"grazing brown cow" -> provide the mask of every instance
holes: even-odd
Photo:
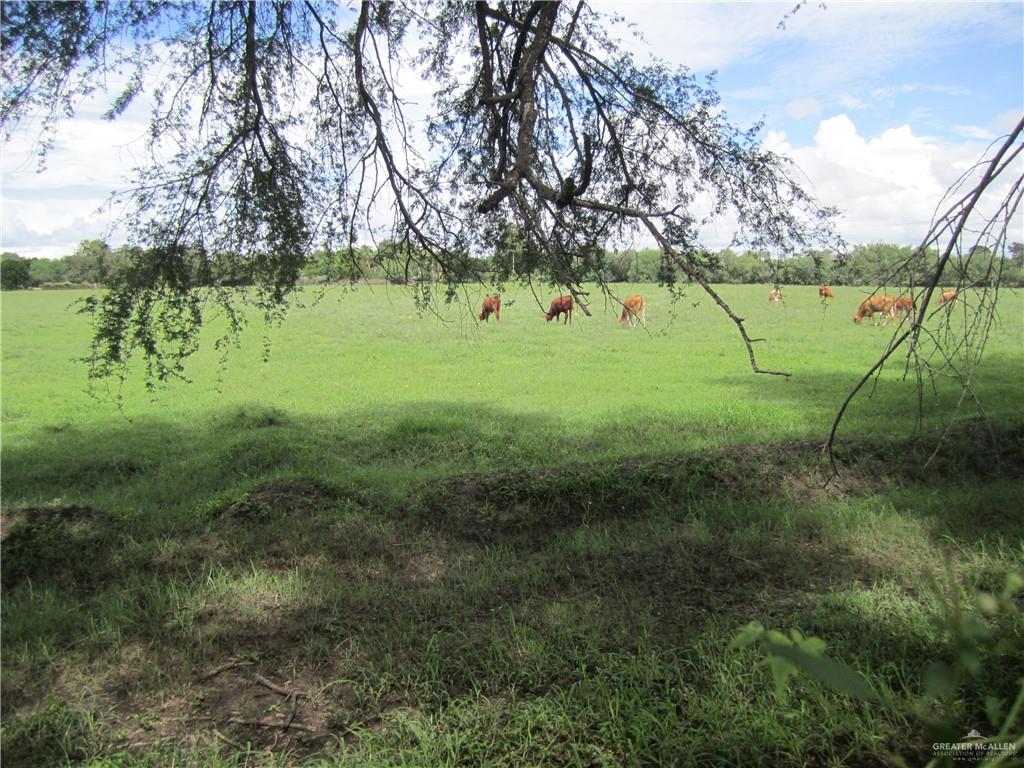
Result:
[[[823,284],[819,286],[819,296],[823,304],[829,299],[834,299],[834,296],[828,285]]]
[[[570,323],[574,306],[574,301],[572,295],[562,295],[552,300],[549,310],[544,316],[548,322],[559,317],[563,312],[566,316],[565,323]]]
[[[941,293],[938,303],[940,306],[951,302],[955,301],[958,295],[958,290],[946,290]]]
[[[769,303],[774,303],[782,301],[782,294],[780,286],[776,285],[770,292],[768,300]]]
[[[915,309],[915,304],[913,298],[910,296],[900,296],[895,300],[893,307],[893,320],[899,312],[903,312],[912,313]]]
[[[864,316],[871,317],[874,321],[874,315],[880,312],[883,316],[883,326],[888,319],[895,320],[895,313],[894,306],[896,302],[896,296],[887,295],[876,295],[864,300],[859,307],[854,317],[854,323],[860,323]]]
[[[627,323],[634,328],[638,320],[645,328],[647,319],[646,308],[646,303],[644,297],[640,295],[634,295],[626,298],[623,304],[623,309],[618,321],[621,325]]]
[[[496,321],[500,321],[500,317],[501,301],[500,296],[487,296],[483,301],[482,310],[479,316],[479,320],[489,322],[489,318],[492,313],[496,316]]]

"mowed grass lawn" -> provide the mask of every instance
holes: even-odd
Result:
[[[955,662],[951,636],[937,622],[953,594],[972,607],[980,590],[999,591],[1008,572],[1023,570],[1024,301],[1006,291],[973,387],[989,421],[944,377],[924,391],[925,418],[918,422],[918,387],[897,362],[852,407],[840,431],[843,476],[827,485],[817,450],[842,399],[891,339],[891,330],[850,322],[866,291],[841,287],[826,308],[813,287],[786,287],[783,306],[767,304],[768,286],[721,286],[722,293],[747,323],[763,366],[792,372],[792,378],[753,375],[733,324],[695,288],[676,304],[657,286],[616,286],[621,296],[642,291],[649,301],[648,331],[617,326],[617,307],[598,298],[568,326],[542,320],[553,291],[505,293],[501,322],[476,323],[482,292],[469,290],[463,304],[420,316],[402,288],[307,289],[284,325],[267,330],[256,320],[224,367],[214,349],[216,321],[183,381],[148,392],[138,371],[123,385],[87,392],[88,322],[68,308],[79,292],[16,292],[3,295],[3,758],[12,764],[203,765],[318,763],[329,765],[864,765],[927,762],[936,718],[995,735],[1015,696],[1024,661],[1005,647],[985,651],[976,674],[942,703],[925,698],[920,680],[930,661]],[[824,637],[830,654],[863,673],[879,699],[860,703],[801,677],[782,701],[755,652],[727,650],[730,636],[749,620]],[[1020,617],[988,618],[993,631],[1020,644]],[[307,693],[286,698],[256,678]],[[952,328],[962,323],[963,304],[953,306]]]

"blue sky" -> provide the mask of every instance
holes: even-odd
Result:
[[[717,77],[731,116],[745,123],[766,116],[768,126],[786,131],[791,140],[804,145],[812,140],[821,117],[844,112],[856,117],[858,126],[865,135],[876,135],[896,125],[911,124],[916,131],[946,141],[956,141],[963,135],[956,127],[980,123],[987,125],[1004,112],[1021,112],[1022,75],[1020,40],[999,45],[980,45],[973,50],[963,41],[945,50],[934,48],[906,52],[906,58],[881,72],[860,75],[851,72],[847,78],[802,80],[798,74],[777,70],[776,77],[764,78],[764,62],[739,61],[724,68]],[[798,59],[811,62],[820,53],[807,41],[789,40],[782,31],[780,40],[765,47],[767,61]],[[752,84],[765,84],[770,93],[751,95]],[[1018,20],[1023,5],[1015,7]]]
[[[765,145],[794,159],[807,186],[825,203],[845,212],[838,226],[849,242],[890,241],[911,244],[919,241],[944,190],[1000,135],[1006,133],[1024,113],[1024,2],[869,3],[829,2],[823,10],[812,0],[778,30],[778,23],[792,8],[796,0],[774,3],[594,3],[597,10],[624,15],[647,39],[641,44],[622,30],[627,45],[701,74],[716,71],[724,109],[741,128],[763,118]],[[3,147],[1,248],[30,256],[57,257],[72,252],[80,239],[105,236],[115,246],[124,240],[102,203],[140,158],[147,113],[140,103],[113,126],[97,119],[107,102],[98,100],[62,129],[43,174],[35,173],[30,130]],[[712,248],[727,244],[732,234],[727,221],[705,235]],[[1018,225],[1013,239],[1024,240],[1024,225]],[[422,83],[410,83],[412,90],[422,92]]]
[[[919,243],[946,188],[983,154],[993,140],[1009,131],[1024,113],[1024,3],[828,2],[824,9],[812,0],[777,28],[795,2],[609,3],[598,6],[622,15],[644,33],[646,44],[632,43],[637,52],[649,47],[657,57],[704,75],[715,70],[724,109],[741,128],[763,119],[765,146],[793,158],[805,184],[822,201],[843,211],[838,227],[849,242]],[[707,234],[711,245],[724,243],[732,233],[725,225]],[[1024,225],[1018,220],[1011,237],[1024,241]]]
[[[946,141],[958,140],[957,125],[988,124],[1006,111],[1022,112],[1024,3],[828,3],[824,9],[811,2],[778,28],[778,23],[794,5],[791,0],[780,3],[631,3],[598,5],[619,13],[637,24],[657,55],[675,64],[691,66],[698,75],[715,70],[725,106],[732,118],[747,125],[765,115],[768,129],[785,130],[790,140],[802,145],[813,140],[820,118],[845,113],[855,116],[864,135],[877,135],[891,127],[909,123],[916,131]]]

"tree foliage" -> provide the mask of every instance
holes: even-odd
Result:
[[[30,287],[31,279],[28,263],[12,254],[5,253],[0,261],[0,286],[4,290],[15,290]]]
[[[737,243],[785,254],[830,242],[829,216],[788,175],[785,160],[760,148],[756,127],[743,132],[727,121],[713,84],[661,63],[641,63],[619,40],[620,28],[583,2],[362,2],[354,12],[325,1],[256,3],[5,3],[2,28],[5,80],[0,115],[8,128],[41,111],[47,136],[83,97],[117,74],[124,85],[109,105],[112,120],[145,90],[153,99],[148,158],[123,201],[139,252],[106,294],[87,305],[94,318],[93,375],[120,373],[134,352],[142,353],[155,380],[181,374],[205,318],[215,309],[236,316],[238,302],[252,302],[270,318],[279,318],[301,273],[315,253],[329,254],[336,274],[357,277],[367,265],[358,242],[376,236],[394,245],[377,264],[390,278],[414,284],[421,302],[455,298],[459,282],[480,273],[483,257],[513,237],[522,254],[501,276],[529,280],[536,274],[568,289],[586,312],[585,276],[609,277],[604,243],[641,234],[657,242],[663,275],[677,272],[709,292],[738,328],[755,371],[759,370],[744,324],[708,284],[709,255],[700,238],[701,224],[726,215],[737,224]],[[400,81],[420,78],[436,86],[425,119],[412,119]],[[245,274],[257,288],[249,293],[199,289],[208,274]]]

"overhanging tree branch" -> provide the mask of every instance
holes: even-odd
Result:
[[[742,131],[727,123],[712,85],[660,63],[640,65],[586,2],[562,3],[362,2],[354,18],[334,3],[305,0],[301,3],[139,5],[6,3],[3,23],[5,66],[19,75],[3,94],[2,115],[17,118],[31,105],[48,105],[55,117],[71,97],[92,88],[77,73],[103,73],[140,43],[159,42],[167,65],[155,86],[158,108],[151,131],[151,156],[129,197],[131,226],[146,262],[95,308],[112,360],[131,348],[121,336],[134,328],[144,359],[188,350],[200,324],[165,324],[155,307],[176,294],[198,292],[189,259],[170,255],[195,252],[205,274],[245,272],[259,287],[257,305],[265,312],[281,312],[313,247],[353,254],[360,239],[392,244],[380,251],[390,274],[417,282],[419,299],[434,302],[433,280],[442,283],[444,300],[454,300],[459,283],[479,277],[479,262],[509,230],[520,233],[532,258],[518,266],[516,278],[539,277],[567,287],[587,311],[584,281],[592,277],[605,286],[603,249],[610,239],[655,236],[671,269],[701,286],[736,325],[755,372],[782,373],[759,368],[744,322],[712,289],[695,254],[704,253],[694,202],[707,199],[713,216],[729,213],[740,223],[737,239],[782,253],[831,240],[830,215],[791,180],[784,160],[760,148],[756,130]],[[430,77],[438,89],[421,125],[407,120],[396,67],[407,83],[411,72]],[[416,58],[402,54],[406,32],[418,25],[422,51]],[[54,58],[55,40],[68,55]],[[214,300],[231,302],[226,290]]]

